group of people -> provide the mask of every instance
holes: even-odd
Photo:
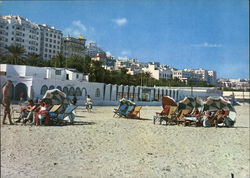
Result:
[[[233,126],[235,122],[235,118],[229,116],[230,111],[228,110],[222,110],[224,109],[213,111],[206,111],[204,112],[200,111],[196,108],[195,108],[190,112],[188,113],[183,115],[185,124],[189,123],[193,121],[195,122],[197,126],[209,127],[216,126],[214,127],[220,126],[233,127]]]
[[[33,124],[37,126],[40,125],[49,125],[49,111],[50,105],[45,103],[45,101],[44,100],[40,100],[38,104],[34,104],[34,101],[32,100],[28,100],[28,104],[23,108],[22,107],[20,115],[16,123],[22,122],[21,121],[25,124],[28,122]]]
[[[28,123],[26,122],[32,123],[35,125],[49,125],[50,120],[50,116],[49,110],[52,106],[53,105],[46,104],[45,100],[41,99],[38,103],[39,104],[35,104],[33,100],[28,100],[27,104],[25,107],[21,108],[21,111],[16,123],[20,123],[21,122],[25,124]],[[3,96],[2,104],[4,108],[3,110],[4,114],[3,117],[2,124],[7,124],[6,121],[7,116],[9,120],[9,124],[12,125],[14,124],[11,117],[10,100],[11,99],[10,92],[10,88],[12,84],[12,81],[8,80],[4,85],[2,88],[2,92]],[[86,108],[89,112],[92,108],[93,103],[91,97],[88,95],[85,101]],[[76,106],[77,100],[76,95],[72,100],[72,104]]]

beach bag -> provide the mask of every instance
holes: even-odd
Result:
[[[228,117],[226,117],[224,121],[225,126],[228,127],[233,127],[235,122]]]

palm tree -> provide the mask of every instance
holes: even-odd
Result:
[[[12,46],[5,47],[8,51],[10,53],[11,61],[9,61],[13,64],[24,64],[24,60],[22,59],[25,52],[25,49],[22,47],[17,46],[13,45],[10,45]]]
[[[67,64],[64,63],[66,63],[66,59],[65,58],[62,54],[63,53],[59,53],[51,59],[51,63],[53,67],[67,67]]]
[[[152,76],[151,72],[145,72],[144,77],[145,75],[146,81],[146,86],[148,86],[148,82],[149,80]]]
[[[28,54],[28,56],[26,60],[25,59],[25,63],[28,65],[35,66],[45,66],[45,62],[41,59],[41,55],[40,54],[32,53],[30,54]]]

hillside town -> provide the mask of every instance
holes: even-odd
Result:
[[[63,54],[66,57],[79,56],[83,57],[87,55],[91,57],[92,60],[101,61],[103,68],[111,71],[114,70],[118,70],[122,68],[126,68],[128,74],[134,75],[143,72],[147,72],[151,74],[154,79],[173,79],[177,78],[181,81],[186,82],[189,80],[198,81],[204,81],[212,85],[216,85],[217,79],[216,71],[203,69],[176,69],[165,64],[161,64],[158,62],[141,62],[136,59],[119,58],[119,59],[113,56],[108,56],[107,53],[93,42],[87,43],[87,39],[82,36],[76,38],[71,36],[64,36],[61,30],[55,28],[55,27],[44,24],[36,24],[25,18],[18,16],[9,15],[0,17],[0,47],[1,53],[6,53],[7,51],[5,47],[12,45],[23,47],[26,54],[38,54],[45,60],[49,60],[59,53]]]

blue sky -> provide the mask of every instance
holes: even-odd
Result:
[[[249,15],[248,0],[159,0],[126,0],[97,0],[90,1],[86,0],[68,1],[25,1],[0,1],[0,15],[19,15],[39,24],[46,24],[54,26],[58,29],[63,31],[64,35],[76,36],[80,34],[84,36],[89,41],[97,42],[98,46],[116,57],[121,57],[136,58],[143,62],[156,61],[179,69],[188,68],[203,68],[217,71],[217,76],[227,78],[249,78]]]

